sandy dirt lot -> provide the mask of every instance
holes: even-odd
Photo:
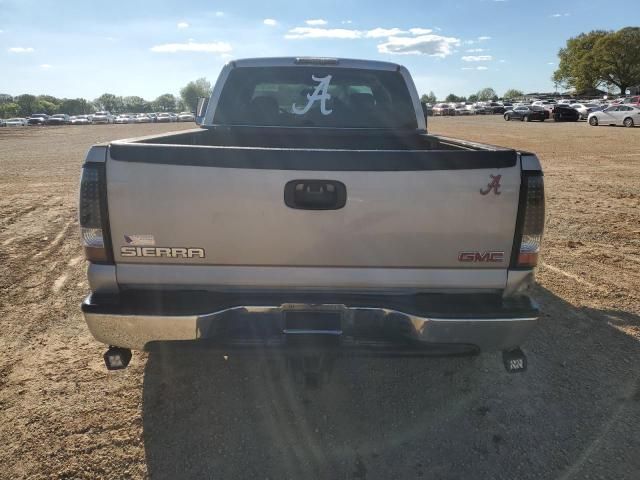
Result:
[[[500,116],[467,118],[434,118],[429,127],[435,133],[537,152],[545,168],[548,214],[543,257],[534,294],[544,312],[539,327],[523,347],[529,356],[530,370],[522,375],[505,374],[498,354],[452,359],[344,359],[339,362],[329,384],[312,391],[293,383],[279,362],[255,358],[224,358],[203,348],[164,349],[147,354],[136,353],[128,371],[107,374],[102,362],[104,347],[93,340],[83,322],[78,305],[88,292],[76,218],[78,175],[86,151],[92,143],[187,128],[193,125],[108,125],[104,126],[0,129],[0,453],[0,478],[252,478],[455,479],[459,478],[550,479],[638,479],[640,473],[640,128],[590,127],[583,123],[572,124],[504,122]]]

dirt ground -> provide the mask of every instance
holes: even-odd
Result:
[[[469,358],[419,359],[344,359],[339,362],[329,384],[312,391],[291,382],[278,361],[250,358],[224,358],[203,348],[164,349],[147,354],[136,353],[128,370],[107,374],[101,361],[105,348],[91,338],[80,315],[79,304],[88,291],[76,217],[78,175],[85,153],[92,143],[192,127],[188,125],[108,125],[104,126],[0,129],[0,468],[0,478],[252,478],[455,479],[459,478],[550,479],[640,479],[640,128],[590,127],[584,123],[522,123],[482,116],[470,118],[433,118],[430,123],[431,132],[537,152],[545,168],[548,214],[543,256],[534,295],[544,311],[539,327],[523,347],[529,358],[529,372],[518,375],[505,374],[498,353]]]

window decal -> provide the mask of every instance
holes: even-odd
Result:
[[[332,76],[328,75],[324,77],[317,77],[312,74],[312,81],[319,82],[314,91],[313,94],[307,94],[308,103],[304,108],[297,107],[295,103],[292,106],[293,113],[299,115],[303,115],[308,112],[316,101],[320,101],[320,110],[323,115],[328,115],[332,113],[332,110],[326,110],[326,101],[330,99],[331,95],[327,92]]]

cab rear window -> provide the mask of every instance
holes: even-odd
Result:
[[[403,77],[400,72],[328,67],[298,67],[239,67],[231,71],[222,90],[214,118],[214,124],[299,127],[384,128],[417,129],[416,116],[411,97]]]

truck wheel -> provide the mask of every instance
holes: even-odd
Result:
[[[558,114],[554,114],[553,116],[553,120],[556,122],[560,121],[559,115]]]
[[[524,119],[526,122],[530,122],[531,121],[530,119],[530,115],[529,117],[528,115],[524,117]]]
[[[543,118],[540,119],[541,122],[544,122],[545,120],[544,116]]]
[[[508,114],[504,115],[504,117],[505,121],[509,121],[511,120],[511,116]]]
[[[629,117],[624,119],[623,123],[625,127],[632,127],[634,126],[634,122],[632,118]]]
[[[598,121],[597,117],[594,116],[589,119],[589,124],[592,126],[596,126],[598,125]]]

